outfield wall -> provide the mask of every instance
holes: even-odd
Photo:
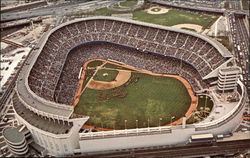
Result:
[[[94,152],[115,150],[131,148],[137,148],[154,146],[182,144],[186,144],[191,135],[198,134],[202,134],[211,133],[215,136],[221,134],[227,134],[233,132],[238,126],[241,121],[245,103],[247,97],[244,85],[239,81],[239,85],[238,90],[241,96],[239,101],[237,105],[226,115],[220,119],[213,121],[209,123],[200,123],[196,124],[188,125],[184,128],[180,125],[174,126],[167,126],[159,127],[143,128],[124,130],[119,130],[99,132],[80,133],[78,134],[79,129],[81,126],[81,120],[76,121],[73,127],[68,134],[60,134],[58,135],[50,133],[33,126],[26,120],[25,120],[17,114],[16,115],[19,123],[25,124],[28,129],[30,130],[35,141],[37,143],[44,147],[51,155],[59,156],[68,155],[73,155],[75,152],[80,153]]]
[[[195,134],[204,134],[211,133],[215,136],[221,134],[227,134],[232,132],[239,124],[242,118],[243,109],[234,119],[218,128],[215,128],[211,130],[196,131],[192,125],[184,129],[180,126],[175,126],[171,127],[171,132],[169,133],[164,132],[160,133],[160,129],[164,128],[158,128],[158,134],[150,134],[146,135],[145,133],[138,133],[138,135],[128,136],[121,136],[102,138],[102,132],[99,132],[100,134],[99,138],[94,138],[95,133],[89,133],[88,135],[90,136],[88,140],[86,138],[79,141],[81,152],[95,152],[102,151],[115,150],[133,148],[138,148],[154,146],[171,145],[182,144],[186,144],[191,136]],[[108,133],[116,133],[120,133],[120,131],[111,131]],[[79,134],[81,138],[87,134]],[[126,135],[126,131],[124,129],[123,132]],[[157,126],[155,129],[156,130]]]

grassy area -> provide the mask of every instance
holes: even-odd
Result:
[[[201,14],[189,12],[181,10],[172,10],[174,9],[170,10],[167,13],[163,14],[149,14],[145,11],[143,10],[137,11],[133,13],[133,19],[136,20],[151,23],[168,26],[171,26],[179,24],[184,24],[186,23],[191,24],[195,24],[203,26],[203,29],[209,28],[216,20],[218,17],[219,16],[214,16]]]
[[[95,80],[100,81],[104,81],[109,82],[114,81],[118,73],[118,71],[116,70],[110,70],[104,69],[100,69],[100,71],[99,69],[93,78]]]
[[[88,15],[103,16],[112,16],[110,15],[115,14],[120,13],[115,11],[109,10],[109,9],[105,7],[106,8],[101,8],[93,11],[91,12],[85,13]]]
[[[96,69],[95,68],[93,69],[87,69],[85,72],[85,80],[84,80],[82,88],[84,88],[90,79],[93,75],[95,73]],[[88,62],[87,68],[91,67],[91,68],[99,66],[104,62],[98,60],[94,60],[96,61],[93,61],[89,63]]]
[[[213,102],[211,98],[207,96],[201,95],[199,96],[198,97],[198,103],[197,108],[196,108],[198,112],[190,117],[187,121],[188,124],[190,124],[202,121],[202,120],[208,116],[211,111],[213,107]]]
[[[84,88],[88,82],[95,72],[95,70],[89,69],[85,71],[85,80],[84,80],[82,88]]]
[[[94,60],[96,61],[93,61],[89,63],[88,63],[87,67],[96,67],[102,65],[103,62],[98,60]]]
[[[127,0],[123,2],[120,2],[120,6],[127,7],[131,7],[137,4],[137,0]]]
[[[116,88],[108,90],[98,90],[86,89],[81,97],[79,102],[75,109],[75,113],[82,114],[90,116],[90,118],[86,124],[111,129],[125,129],[125,120],[127,120],[127,128],[136,128],[136,120],[138,120],[138,127],[143,127],[156,126],[167,124],[171,122],[171,116],[175,116],[174,121],[185,115],[190,105],[191,99],[184,85],[178,79],[167,77],[157,77],[145,74],[134,72],[132,72],[132,76],[126,84]]]
[[[136,20],[150,23],[162,25],[167,26],[171,26],[179,24],[184,24],[186,23],[191,24],[195,24],[203,26],[203,30],[208,28],[217,20],[219,16],[203,14],[190,12],[184,10],[180,10],[170,9],[169,12],[162,14],[149,14],[144,10],[150,7],[150,3],[145,3],[143,7],[142,8],[135,11],[130,11],[122,12],[109,10],[108,8],[103,8],[87,13],[87,15],[97,15],[95,16],[101,15],[106,16],[110,16],[113,14],[133,13],[133,19]],[[158,8],[156,8],[155,11],[158,11]],[[126,1],[127,4],[130,1]]]
[[[111,16],[113,14],[119,14],[132,13],[136,11],[115,11],[111,10],[106,7],[105,8],[101,8],[84,14],[88,15],[103,16]],[[137,9],[138,10],[142,10],[146,9],[150,7],[149,3],[145,3],[142,7]],[[113,7],[116,8],[120,8],[118,5],[114,4]]]
[[[116,65],[110,63],[106,63],[104,66],[104,68],[110,68],[115,69],[128,70],[132,70],[130,69]]]
[[[116,3],[111,6],[114,8],[119,9],[121,7],[117,4],[119,3]]]

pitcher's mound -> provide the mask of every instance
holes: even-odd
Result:
[[[163,14],[168,12],[170,10],[168,9],[163,7],[157,6],[153,7],[152,7],[146,10],[148,14]]]
[[[107,74],[109,73],[104,73],[103,75],[104,77],[109,75]]]

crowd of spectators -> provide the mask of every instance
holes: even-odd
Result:
[[[80,21],[61,28],[51,34],[31,71],[29,78],[29,85],[34,92],[46,99],[66,104],[71,104],[73,100],[78,82],[78,74],[83,63],[94,58],[111,59],[116,60],[135,67],[139,69],[143,69],[158,73],[165,73],[178,74],[186,78],[191,84],[195,91],[208,87],[201,78],[207,75],[225,61],[225,58],[209,43],[199,38],[186,34],[165,30],[112,20],[99,20]],[[80,45],[80,44],[93,41],[108,41],[106,42],[96,42]],[[120,45],[130,46],[134,48],[125,47]],[[117,44],[107,43],[113,42]]]

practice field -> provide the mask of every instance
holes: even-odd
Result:
[[[126,128],[146,127],[150,126],[150,127],[169,124],[171,121],[171,116],[173,122],[184,116],[191,104],[191,98],[186,88],[181,81],[175,78],[171,77],[154,76],[136,71],[132,70],[131,72],[131,76],[126,83],[118,87],[112,89],[100,90],[85,88],[74,111],[77,114],[87,115],[91,117],[86,124],[92,126],[109,129],[124,129],[126,124]],[[114,71],[127,71],[129,70],[113,69],[109,68],[113,65],[108,62],[106,68],[104,64],[95,69],[99,71],[94,74],[111,74],[112,78],[116,75],[113,74]],[[114,68],[119,67],[114,64]],[[91,79],[98,79],[94,77]]]
[[[219,17],[220,16],[204,14],[191,12],[183,10],[179,10],[166,8],[164,9],[168,10],[166,13],[160,14],[152,14],[148,13],[148,9],[150,9],[150,4],[146,3],[141,9],[134,11],[125,12],[113,11],[107,8],[103,8],[92,11],[85,14],[90,15],[100,16],[98,15],[106,16],[110,16],[113,14],[118,14],[129,13],[133,14],[133,20],[136,20],[155,24],[167,26],[172,26],[180,24],[194,24],[202,26],[204,30],[205,29],[209,28]],[[157,13],[157,9],[152,9]],[[163,7],[155,7],[158,8],[165,8]]]
[[[123,2],[120,2],[120,5],[124,7],[131,7],[137,4],[137,0],[127,0]]]
[[[218,16],[207,15],[203,14],[195,13],[182,10],[180,10],[170,9],[167,13],[161,14],[150,14],[146,12],[148,11],[143,10],[137,11],[133,13],[133,19],[136,20],[151,23],[168,26],[173,26],[179,24],[194,24],[201,25],[203,28],[204,29],[208,28],[217,20]]]

